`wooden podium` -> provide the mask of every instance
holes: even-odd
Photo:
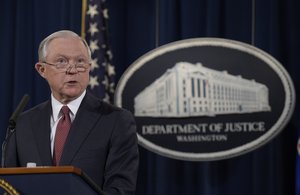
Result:
[[[0,168],[0,178],[2,186],[4,181],[5,185],[9,184],[4,188],[9,188],[10,186],[16,190],[19,194],[23,195],[90,195],[103,194],[99,186],[98,186],[83,172],[78,168],[70,166],[60,166],[55,167],[39,167],[27,168],[23,167],[17,168]],[[7,194],[15,194],[13,193],[6,193]]]

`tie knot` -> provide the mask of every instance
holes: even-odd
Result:
[[[61,109],[61,110],[64,115],[69,114],[69,110],[70,111],[68,107],[69,106],[64,105]]]

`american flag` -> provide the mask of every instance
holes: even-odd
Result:
[[[92,61],[90,77],[89,85],[88,87],[93,94],[101,98],[107,102],[113,102],[113,98],[115,85],[115,70],[112,64],[112,53],[109,47],[107,23],[108,21],[108,11],[106,7],[105,9],[105,4],[104,0],[82,0],[82,36],[88,43],[92,53]]]

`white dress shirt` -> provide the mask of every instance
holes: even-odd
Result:
[[[59,120],[62,116],[62,114],[60,111],[63,105],[65,104],[60,103],[51,93],[52,116],[51,114],[50,121],[50,125],[51,131],[50,135],[51,149],[51,155],[53,155],[54,141],[55,136],[56,132],[56,128]],[[68,103],[67,106],[69,107],[70,111],[70,117],[72,123],[74,120],[79,107],[86,93],[86,89],[78,98]]]

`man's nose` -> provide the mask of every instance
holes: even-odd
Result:
[[[78,73],[77,69],[76,68],[76,64],[72,64],[67,68],[66,73],[67,74],[74,74]]]

